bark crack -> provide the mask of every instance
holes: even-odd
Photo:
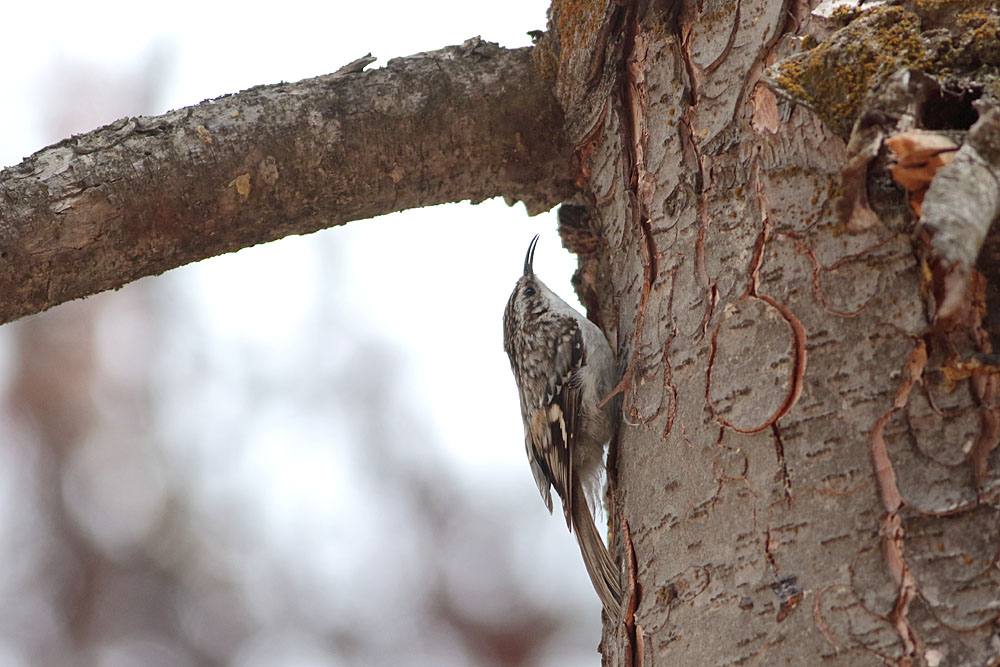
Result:
[[[621,381],[609,395],[605,401],[629,388],[634,378],[644,329],[647,302],[658,275],[659,252],[656,245],[649,213],[648,200],[656,188],[646,178],[645,150],[648,139],[645,123],[648,107],[643,69],[646,65],[645,59],[636,54],[636,34],[638,30],[638,3],[633,2],[628,7],[623,24],[623,58],[624,66],[619,76],[618,87],[624,138],[623,153],[628,165],[629,182],[627,190],[633,222],[643,238],[642,249],[643,282],[636,317],[633,350]]]
[[[637,625],[635,613],[641,600],[641,586],[638,581],[636,555],[628,521],[623,514],[620,519],[625,553],[625,561],[627,569],[629,598],[625,606],[624,622],[627,645],[626,659],[628,667],[641,667],[642,661],[641,639],[637,635]]]
[[[884,557],[891,576],[897,587],[897,597],[888,619],[894,626],[904,649],[904,656],[898,660],[898,664],[907,664],[916,657],[921,642],[907,616],[909,605],[917,593],[916,583],[904,556],[904,534],[900,512],[904,504],[884,437],[884,430],[890,418],[907,404],[912,386],[920,380],[927,361],[926,344],[921,340],[916,342],[904,368],[903,379],[891,408],[877,420],[872,430],[870,450],[873,467],[880,496],[887,513],[881,520],[879,533],[882,543]]]

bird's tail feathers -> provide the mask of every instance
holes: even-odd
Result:
[[[588,506],[582,486],[577,478],[573,486],[573,514],[572,518],[573,530],[580,547],[585,566],[597,593],[610,617],[616,620],[620,617],[622,595],[619,569],[615,564],[598,532]]]

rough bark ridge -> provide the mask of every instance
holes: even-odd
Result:
[[[579,180],[591,199],[562,225],[569,245],[582,252],[577,287],[616,345],[625,375],[624,422],[610,466],[617,483],[610,528],[631,589],[624,620],[605,625],[604,662],[615,665],[860,664],[986,665],[1000,662],[1000,510],[996,369],[961,373],[953,360],[991,351],[984,321],[983,281],[974,273],[947,328],[933,317],[939,271],[914,248],[913,220],[899,186],[864,182],[863,187],[892,189],[902,206],[876,209],[875,225],[848,227],[836,215],[841,170],[850,165],[847,136],[834,134],[813,111],[777,97],[761,83],[765,67],[823,39],[836,28],[802,3],[768,0],[689,2],[583,2],[555,0],[548,34],[536,54],[544,66],[558,71],[557,91],[580,162]],[[927,16],[880,17],[893,36],[901,20],[919,31]],[[846,75],[825,80],[833,88],[853,83]]]
[[[538,80],[529,49],[506,50],[476,38],[460,46],[390,61],[386,68],[361,72],[365,58],[333,74],[291,84],[262,86],[155,117],[128,118],[46,148],[0,174],[0,323],[210,256],[282,237],[409,208],[469,199],[477,202],[498,195],[525,202],[530,213],[544,211],[573,193],[569,155],[561,136],[562,118],[548,85]]]

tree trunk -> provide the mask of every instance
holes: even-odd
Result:
[[[946,263],[926,232],[916,244],[910,198],[876,164],[859,146],[877,120],[894,132],[905,113],[877,115],[879,85],[899,66],[936,66],[929,44],[945,30],[958,50],[963,8],[924,2],[921,16],[903,7],[882,8],[859,24],[867,33],[835,33],[856,14],[813,15],[808,6],[779,1],[584,3],[554,0],[550,28],[535,57],[557,74],[556,87],[585,191],[575,215],[562,217],[564,240],[581,254],[577,283],[584,302],[615,344],[624,375],[623,424],[611,453],[613,549],[626,572],[628,597],[624,620],[605,619],[604,660],[610,665],[861,664],[985,665],[1000,662],[1000,539],[997,381],[984,325],[983,280],[972,268]],[[961,117],[970,101],[941,94],[950,123],[931,128],[962,135],[977,115]],[[799,54],[803,43],[817,49],[767,73],[777,91],[782,84],[815,112],[764,87],[765,67]],[[977,26],[993,29],[965,46],[996,54],[996,15],[983,13]],[[930,103],[920,105],[914,127],[930,128]],[[861,198],[850,200],[850,173],[840,171],[852,163]],[[983,58],[967,58],[966,73],[983,64]],[[849,141],[853,119],[865,118]],[[943,317],[949,294],[957,304]]]

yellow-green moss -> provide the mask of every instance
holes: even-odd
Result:
[[[979,12],[963,12],[957,16],[956,22],[962,32],[957,46],[967,51],[972,58],[986,65],[1000,65],[1000,49],[997,45],[1000,40],[1000,17],[993,13]]]
[[[1000,99],[1000,16],[996,0],[915,0],[905,5],[882,6],[869,11],[839,9],[832,14],[833,21],[844,26],[825,41],[768,69],[767,80],[775,89],[813,109],[834,132],[845,134],[850,131],[867,95],[888,76],[904,67],[920,70],[934,77],[960,82],[968,88],[982,91],[982,97]]]
[[[995,0],[916,0],[915,7],[922,12],[954,6],[974,8],[989,8],[995,6]]]
[[[845,6],[838,6],[830,15],[830,20],[836,24],[841,26],[845,26],[855,19],[862,15],[862,11],[856,8]]]
[[[904,66],[924,68],[930,63],[920,38],[920,21],[916,15],[896,6],[879,8],[854,21],[831,38],[806,53],[796,56],[778,65],[776,80],[787,93],[811,106],[835,132],[848,132],[867,92],[882,78]]]
[[[592,44],[598,34],[604,15],[605,3],[594,0],[552,0],[550,9],[551,15],[555,20],[555,25],[560,45],[559,62],[560,69],[567,66],[569,58],[576,49],[577,43]],[[584,51],[589,53],[589,48]]]

